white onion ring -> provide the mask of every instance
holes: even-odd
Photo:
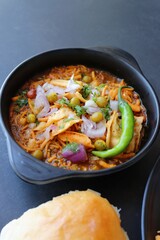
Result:
[[[81,127],[81,131],[89,137],[91,138],[95,138],[104,136],[106,129],[106,123],[105,119],[104,119],[98,123],[96,123],[88,119],[84,116],[82,116],[83,123],[82,123]]]
[[[38,109],[43,107],[43,108],[37,115],[38,118],[43,117],[48,113],[50,109],[50,105],[45,95],[44,90],[39,84],[37,87],[36,93],[37,93],[35,100],[35,108],[37,108]]]
[[[75,93],[80,87],[80,85],[74,81],[74,73],[69,80],[68,82],[67,89],[66,87],[65,92]]]
[[[92,114],[95,112],[99,112],[100,110],[100,109],[96,103],[92,100],[89,100],[85,102],[85,106],[83,107],[87,108],[86,112],[91,115]]]

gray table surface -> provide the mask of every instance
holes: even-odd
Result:
[[[85,0],[30,0],[26,1],[18,0],[0,0],[0,86],[11,70],[19,63],[27,58],[44,51],[60,48],[77,47],[113,46],[121,48],[131,53],[137,60],[144,74],[151,84],[159,98],[160,92],[160,0],[144,0],[140,1],[136,0]],[[100,192],[103,196],[107,197],[112,204],[118,206],[121,210],[122,225],[128,233],[130,239],[137,240],[141,239],[141,209],[143,194],[146,182],[150,172],[160,152],[159,144],[160,140],[160,133],[147,156],[138,163],[123,172],[108,176],[89,179],[69,179],[47,185],[39,186],[29,184],[24,182],[16,176],[11,167],[8,160],[7,145],[4,135],[0,128],[0,229],[11,220],[20,216],[24,211],[48,200],[57,195],[76,189],[85,189],[90,188]]]

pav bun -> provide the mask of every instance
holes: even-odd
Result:
[[[0,236],[0,240],[127,240],[128,238],[121,226],[119,215],[116,210],[106,199],[101,197],[98,193],[90,190],[84,191],[72,191],[66,194],[53,198],[53,200],[47,202],[35,208],[31,209],[27,211],[19,218],[10,222],[3,228]]]

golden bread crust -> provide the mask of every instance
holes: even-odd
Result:
[[[3,228],[0,239],[1,240],[61,240],[124,240],[128,239],[120,224],[120,220],[118,215],[115,209],[106,199],[101,197],[98,193],[90,190],[85,191],[75,191],[53,198],[53,200],[47,202],[35,208],[29,210],[24,213],[21,217],[16,220],[12,221]]]

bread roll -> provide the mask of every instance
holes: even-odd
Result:
[[[90,190],[85,191],[72,191],[66,194],[53,198],[53,200],[47,202],[35,208],[31,209],[27,211],[19,218],[10,222],[3,228],[0,236],[0,240],[124,240],[128,239],[127,235],[121,227],[119,215],[116,210],[106,199],[101,197],[98,193]]]

